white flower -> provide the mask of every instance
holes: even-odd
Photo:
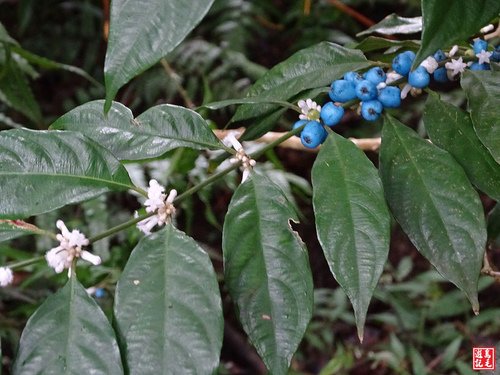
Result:
[[[304,100],[300,100],[298,101],[298,105],[301,110],[302,114],[298,115],[301,120],[317,120],[320,118],[321,106],[316,103],[316,102],[309,98],[309,99]]]
[[[229,163],[242,163],[240,168],[242,171],[242,178],[241,183],[245,182],[253,168],[256,164],[256,160],[252,159],[247,155],[239,141],[235,138],[234,134],[230,133],[223,139],[227,142],[232,145],[232,146],[236,151],[235,157],[231,158]]]
[[[494,29],[494,25],[492,24],[488,24],[488,25],[480,29],[480,32],[484,34],[485,34],[493,30]]]
[[[454,45],[448,54],[448,57],[453,57],[459,49],[458,45]]]
[[[381,90],[387,86],[388,85],[384,82],[379,82],[381,83],[378,83],[376,87],[377,87],[378,90]]]
[[[102,263],[100,257],[82,249],[82,247],[87,246],[89,242],[85,235],[78,230],[75,229],[70,232],[67,228],[62,220],[58,220],[56,223],[57,228],[62,232],[55,237],[61,243],[56,247],[51,249],[46,253],[45,257],[49,266],[54,269],[56,273],[60,273],[65,269],[69,270],[68,275],[70,275],[72,262],[75,258],[81,258],[94,265],[98,265]]]
[[[476,57],[478,57],[478,63],[481,64],[486,63],[490,63],[490,58],[492,54],[492,52],[488,52],[484,50],[483,49],[480,53],[476,54]]]
[[[452,76],[455,76],[460,73],[464,72],[464,71],[467,66],[467,64],[463,62],[463,60],[461,56],[458,60],[452,59],[451,62],[447,62],[445,65],[446,69],[450,71]]]
[[[434,72],[438,67],[439,66],[437,61],[436,60],[433,56],[429,56],[419,65],[422,66],[427,70],[427,72],[430,74],[434,73]]]
[[[165,188],[160,185],[155,179],[150,180],[148,191],[148,198],[144,204],[148,213],[155,213],[154,215],[142,220],[137,223],[137,228],[145,234],[150,234],[152,229],[157,225],[161,226],[170,221],[176,212],[173,202],[178,193],[174,188],[170,191],[168,196],[164,195]],[[134,214],[135,219],[139,216],[136,210]]]
[[[401,99],[405,99],[410,91],[411,91],[412,87],[411,85],[407,83],[403,88],[400,95]]]
[[[13,273],[11,269],[7,267],[0,267],[0,286],[3,287],[4,287],[11,284],[13,281]]]
[[[394,71],[390,71],[392,72],[388,72],[386,76],[386,80],[385,82],[387,85],[393,82],[402,78],[403,76]]]

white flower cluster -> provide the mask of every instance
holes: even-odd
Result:
[[[100,257],[82,249],[82,247],[87,246],[89,242],[85,235],[78,230],[75,229],[70,232],[62,220],[58,220],[56,223],[57,228],[62,232],[56,236],[58,241],[60,242],[59,246],[51,249],[46,253],[45,257],[49,266],[54,269],[56,273],[61,273],[64,269],[68,269],[68,277],[71,273],[71,269],[72,263],[75,258],[81,258],[95,265],[101,264],[101,259]]]
[[[0,267],[0,286],[3,287],[4,287],[11,284],[13,281],[13,274],[12,270],[8,267]]]
[[[236,151],[236,155],[228,161],[234,164],[235,163],[241,163],[242,177],[241,183],[245,182],[253,168],[256,164],[256,161],[248,156],[244,150],[242,145],[236,138],[234,134],[230,132],[223,140],[223,143],[228,146],[232,146]]]
[[[149,183],[148,194],[148,198],[144,203],[147,213],[154,213],[156,214],[137,223],[137,228],[146,234],[150,234],[152,229],[157,225],[161,226],[170,221],[176,211],[173,202],[178,192],[174,189],[171,190],[168,196],[164,195],[165,188],[159,184],[156,180],[152,179]],[[135,212],[134,216],[138,218],[138,213]]]
[[[309,98],[309,99],[304,100],[300,100],[298,101],[298,105],[301,110],[302,113],[299,115],[299,119],[304,120],[314,120],[312,121],[319,120],[320,116],[321,108],[321,106],[316,103],[316,102]]]

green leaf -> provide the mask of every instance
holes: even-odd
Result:
[[[401,17],[394,13],[385,17],[382,21],[359,33],[355,35],[358,36],[367,35],[371,34],[376,33],[388,35],[401,34],[412,34],[420,32],[422,29],[422,17],[413,17],[411,18]]]
[[[473,310],[477,313],[479,309],[477,297],[477,284],[486,242],[486,231],[482,203],[463,170],[450,154],[421,138],[413,131],[388,115],[383,128],[380,156],[380,171],[387,200],[396,219],[417,249],[431,262],[441,275],[465,292],[472,305]]]
[[[119,350],[113,330],[102,310],[73,276],[61,290],[47,299],[30,318],[23,332],[19,346],[19,350],[13,368],[13,374],[42,374],[46,375],[75,374],[123,374]]]
[[[436,93],[430,92],[425,108],[423,117],[423,121],[430,138],[433,143],[449,152],[458,162],[462,167],[473,184],[478,188],[496,200],[500,202],[500,165],[495,161],[476,135],[473,125],[468,113],[448,103],[441,101]]]
[[[0,220],[0,242],[6,241],[26,235],[30,235],[32,234],[39,233],[40,229],[34,225],[25,222],[20,220]]]
[[[321,148],[312,170],[313,204],[318,237],[331,271],[337,281],[345,291],[353,305],[359,337],[362,340],[367,310],[373,293],[381,274],[388,255],[390,235],[390,215],[386,204],[380,179],[377,170],[368,158],[350,141],[334,133],[330,133],[326,141]]]
[[[138,1],[114,0],[111,4],[110,27],[109,38],[104,70],[106,89],[105,113],[109,110],[111,103],[119,89],[131,79],[156,63],[174,49],[201,20],[211,7],[213,0],[201,0],[185,2],[161,0]]]
[[[0,186],[2,186],[2,203],[0,207],[0,218],[21,218],[50,211],[68,204],[80,202],[113,190],[138,189],[133,187],[125,168],[106,150],[91,140],[78,133],[54,131],[38,131],[14,129],[0,132]]]
[[[370,36],[362,41],[356,45],[356,48],[361,50],[364,52],[368,52],[382,49],[397,48],[403,48],[413,50],[417,50],[420,45],[419,41],[413,40],[403,40],[403,41],[384,39],[386,38],[376,37]]]
[[[299,51],[286,60],[271,69],[251,87],[248,93],[248,97],[260,97],[264,99],[287,101],[294,96],[304,90],[330,85],[333,80],[338,78],[348,71],[361,69],[369,67],[372,63],[368,61],[360,51],[346,48],[330,42],[323,42]],[[259,116],[276,109],[276,104],[247,104],[238,108],[232,120],[237,121]]]
[[[217,370],[223,334],[223,321],[221,301],[217,279],[208,255],[197,245],[195,241],[168,223],[165,229],[143,238],[133,251],[117,285],[114,310],[116,321],[124,356],[130,374],[210,374]]]
[[[15,40],[10,36],[5,28],[1,22],[0,23],[0,42],[3,43],[14,45],[18,45],[17,41]]]
[[[39,107],[34,97],[28,82],[21,69],[16,64],[13,59],[7,61],[6,65],[0,75],[0,101],[4,102],[7,106],[11,107],[24,115],[35,123],[40,124],[42,120],[42,115]]]
[[[239,186],[233,196],[225,220],[223,232],[223,244],[225,280],[231,296],[237,307],[240,320],[245,331],[269,370],[272,374],[285,374],[290,364],[291,359],[301,340],[312,315],[313,301],[313,289],[311,273],[306,249],[296,232],[291,229],[289,220],[297,221],[297,216],[291,204],[281,190],[270,179],[258,174],[254,174]]]
[[[81,105],[62,116],[51,125],[51,129],[62,129],[78,131],[100,144],[110,151],[120,160],[141,160],[161,156],[166,152],[178,147],[190,147],[196,149],[223,149],[224,147],[201,116],[192,110],[178,106],[165,104],[152,107],[135,119],[130,109],[119,103],[113,101],[110,112],[105,115],[102,109],[103,101],[97,100]]]
[[[497,0],[455,0],[451,1],[433,0],[422,0],[422,15],[423,19],[422,44],[413,64],[413,67],[417,67],[424,59],[433,54],[439,49],[444,49],[466,40],[472,35],[476,34],[480,28],[486,25],[490,21],[497,16],[500,11],[500,2]]]
[[[469,104],[469,108],[476,133],[481,141],[489,151],[498,164],[500,161],[500,74],[492,72],[481,72],[468,70],[462,75],[461,84],[468,98]]]

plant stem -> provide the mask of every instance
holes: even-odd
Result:
[[[147,213],[149,214],[142,215],[136,218],[131,219],[123,223],[109,229],[89,239],[90,243],[93,243],[104,238],[112,235],[131,226],[136,224],[141,221],[151,216],[155,213]]]
[[[8,264],[7,267],[13,269],[25,267],[39,262],[45,259],[45,257],[43,256],[40,256],[32,258],[25,260],[16,262]]]

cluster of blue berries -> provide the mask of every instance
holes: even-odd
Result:
[[[341,120],[344,114],[344,107],[348,106],[349,101],[360,100],[360,114],[366,121],[376,121],[380,116],[385,108],[396,108],[400,106],[402,100],[411,89],[422,89],[428,86],[431,80],[431,75],[436,82],[444,83],[461,72],[468,66],[472,70],[490,70],[489,61],[500,61],[500,46],[495,47],[492,52],[488,52],[488,43],[481,39],[476,39],[472,46],[474,55],[478,57],[478,61],[466,64],[461,57],[445,64],[439,64],[448,58],[443,51],[439,50],[432,56],[428,57],[419,67],[412,71],[410,70],[415,58],[415,53],[411,51],[406,51],[399,54],[392,60],[392,68],[393,72],[387,73],[379,67],[371,68],[362,75],[352,71],[346,73],[342,79],[333,81],[329,94],[331,100],[322,107],[310,100],[298,102],[302,112],[301,119],[294,124],[293,129],[304,126],[300,134],[301,141],[305,147],[314,148],[324,142],[327,136],[327,132],[323,125],[330,127],[337,125]],[[401,89],[394,85],[400,82],[405,78],[408,83]],[[449,54],[450,59],[459,48],[455,46]]]

